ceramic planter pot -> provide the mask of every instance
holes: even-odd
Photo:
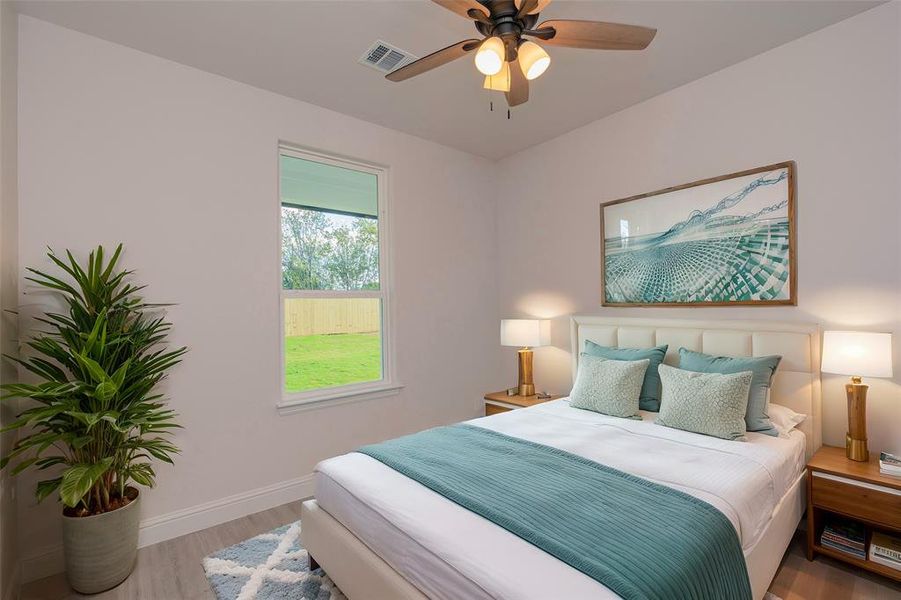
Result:
[[[72,588],[81,593],[90,594],[104,591],[116,586],[127,578],[134,568],[137,552],[140,496],[138,494],[128,505],[110,512],[87,517],[73,517],[63,516],[64,547],[67,578]]]

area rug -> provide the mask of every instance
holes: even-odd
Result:
[[[345,597],[321,569],[309,571],[309,555],[300,543],[301,522],[297,521],[216,552],[203,560],[203,566],[208,580],[217,600],[345,600]]]

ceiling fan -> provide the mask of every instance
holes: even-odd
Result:
[[[448,63],[476,50],[475,66],[485,77],[484,88],[505,92],[508,105],[512,107],[525,103],[529,97],[529,81],[538,78],[550,65],[550,57],[539,44],[524,37],[532,37],[546,45],[603,50],[644,50],[656,35],[656,29],[646,27],[606,22],[577,20],[547,20],[536,26],[539,14],[552,0],[431,0],[445,8],[473,21],[482,39],[467,39],[432,53],[386,75],[387,80],[400,82]]]

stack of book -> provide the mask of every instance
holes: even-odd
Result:
[[[852,520],[836,520],[826,523],[821,538],[821,545],[853,556],[862,560],[866,560],[865,541],[865,529],[861,523]]]
[[[901,539],[876,531],[872,536],[869,553],[869,559],[873,562],[896,569],[901,571]]]
[[[886,475],[897,477],[901,477],[901,458],[891,454],[884,452],[880,454],[880,473]]]

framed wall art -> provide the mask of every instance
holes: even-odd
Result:
[[[795,167],[793,162],[785,162],[668,188],[602,204],[600,213],[602,304],[606,306],[718,306],[741,305],[796,305]]]

